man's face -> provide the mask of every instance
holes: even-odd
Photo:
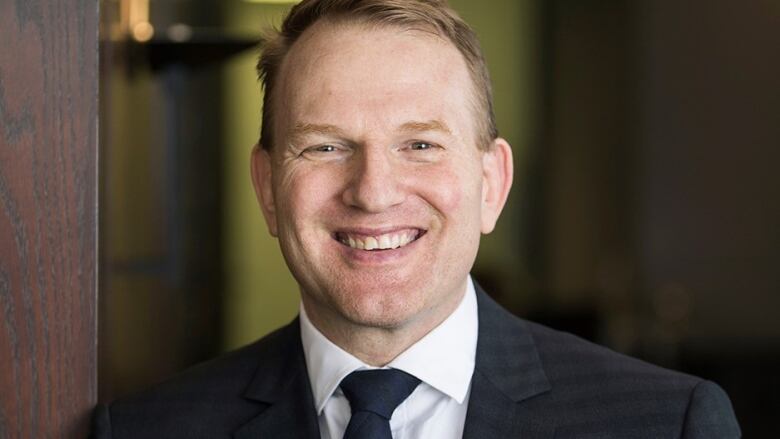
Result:
[[[491,232],[511,182],[511,154],[505,142],[486,154],[477,147],[470,75],[460,53],[448,42],[429,34],[392,27],[371,27],[317,23],[296,42],[281,68],[275,103],[274,144],[270,153],[256,149],[253,158],[253,178],[271,233],[278,236],[286,262],[300,286],[304,305],[315,324],[341,323],[370,327],[397,328],[412,324],[438,323],[456,307],[465,291],[467,277],[476,256],[481,232]],[[497,183],[495,174],[508,171],[510,176]]]

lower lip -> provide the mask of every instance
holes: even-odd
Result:
[[[404,246],[393,249],[379,250],[373,250],[369,251],[353,248],[338,241],[333,240],[341,249],[342,253],[349,259],[364,264],[383,264],[396,261],[403,258],[411,252],[424,237],[424,234],[413,241]]]

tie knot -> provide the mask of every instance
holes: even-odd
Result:
[[[349,401],[353,415],[359,411],[371,412],[389,420],[397,407],[402,402],[411,394],[420,382],[417,378],[400,370],[394,369],[377,369],[375,370],[366,370],[353,372],[342,380],[340,387]]]

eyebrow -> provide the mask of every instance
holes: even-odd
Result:
[[[439,131],[447,134],[452,135],[452,132],[444,122],[437,120],[430,120],[426,121],[412,121],[406,122],[399,126],[399,129],[403,131],[413,132],[434,131]]]
[[[316,134],[340,136],[343,136],[343,131],[335,125],[321,124],[299,123],[294,126],[290,134],[291,138],[297,138],[311,134]]]
[[[313,134],[338,136],[339,137],[344,137],[344,131],[335,125],[325,124],[299,123],[294,126],[290,135],[293,139]],[[452,135],[452,133],[448,126],[443,122],[438,120],[429,120],[427,121],[408,121],[398,126],[398,131],[412,132],[437,131]]]

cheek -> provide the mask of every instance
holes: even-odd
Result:
[[[468,166],[442,166],[422,171],[415,177],[415,191],[438,212],[445,217],[461,221],[472,216],[470,211],[465,213],[463,209],[474,210],[473,214],[478,215],[474,203],[479,201],[481,189],[475,182],[480,181],[474,178],[474,171]]]
[[[321,169],[301,168],[289,171],[281,176],[275,185],[278,189],[275,197],[279,206],[278,210],[283,218],[280,218],[281,226],[287,225],[299,229],[316,220],[316,214],[322,210],[332,200],[337,190],[338,177]]]

